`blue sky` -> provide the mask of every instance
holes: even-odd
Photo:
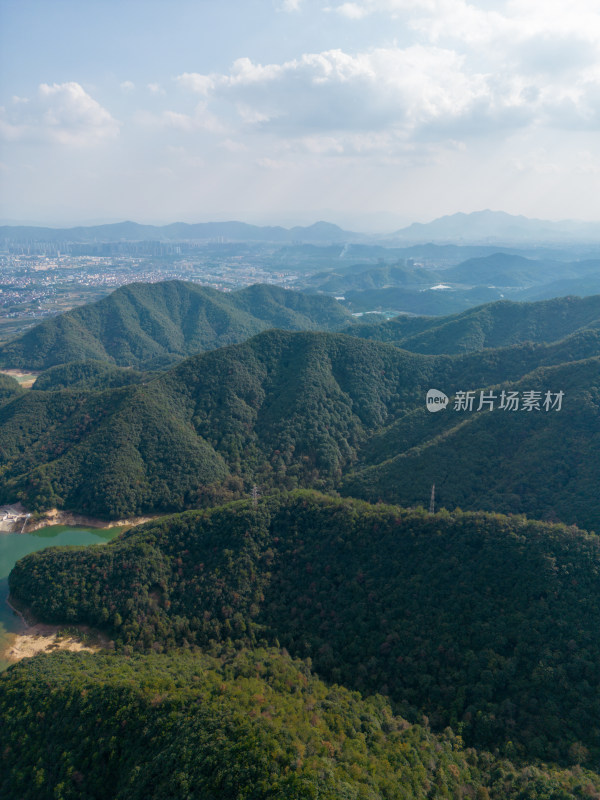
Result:
[[[0,218],[55,224],[133,219],[144,222],[199,221],[233,218],[255,223],[306,224],[321,218],[359,230],[387,230],[450,213],[490,208],[549,219],[600,218],[600,8],[596,0],[398,0],[261,0],[254,2],[115,0],[0,0]]]

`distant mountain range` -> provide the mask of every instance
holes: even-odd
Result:
[[[512,215],[504,212],[485,210],[471,213],[458,213],[441,217],[428,223],[414,223],[387,236],[366,234],[345,230],[336,225],[322,221],[303,227],[259,226],[237,221],[211,222],[193,224],[178,222],[162,226],[144,225],[129,221],[110,224],[62,228],[9,225],[0,226],[0,239],[11,241],[92,243],[97,242],[110,242],[214,240],[285,243],[300,242],[307,243],[384,242],[391,246],[434,243],[439,244],[479,244],[530,245],[588,243],[600,243],[600,222],[562,221],[554,222]]]
[[[405,265],[413,262],[403,262],[396,265],[359,266],[354,268],[336,265],[328,271],[312,274],[302,281],[306,289],[344,297],[347,307],[354,312],[377,311],[431,315],[453,314],[484,303],[506,298],[529,301],[570,295],[587,296],[600,293],[600,258],[585,258],[565,261],[554,258],[527,258],[517,254],[503,251],[469,258],[455,265],[435,269]]]
[[[462,212],[441,217],[429,223],[414,223],[398,231],[390,237],[395,243],[399,242],[474,243],[537,244],[561,242],[600,242],[600,222],[562,221],[554,222],[512,215],[504,212],[485,210],[467,214]]]
[[[317,222],[307,227],[298,226],[288,229],[279,226],[263,227],[235,221],[225,222],[214,222],[191,224],[179,222],[163,226],[143,225],[129,221],[118,223],[93,226],[62,228],[26,226],[0,226],[0,239],[12,241],[93,243],[98,242],[177,241],[195,240],[216,241],[220,240],[237,241],[287,243],[297,242],[320,243],[355,241],[366,239],[364,235],[346,231],[335,225],[325,222]]]

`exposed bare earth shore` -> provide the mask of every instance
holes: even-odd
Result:
[[[19,502],[11,505],[0,507],[0,533],[28,533],[38,529],[52,525],[80,526],[105,529],[115,527],[131,526],[150,521],[156,517],[150,516],[138,517],[109,521],[99,519],[64,510],[51,509],[34,518]]]
[[[102,634],[84,625],[72,625],[67,627],[36,622],[29,624],[26,616],[9,602],[9,606],[18,614],[24,624],[24,631],[7,635],[7,643],[4,649],[0,654],[0,658],[10,662],[17,662],[24,658],[32,657],[40,653],[59,650],[97,652],[110,646],[109,640]]]
[[[1,373],[11,376],[17,380],[23,388],[30,388],[33,384],[40,373],[40,372],[23,371],[16,369],[8,369],[4,370],[0,370]]]
[[[21,633],[8,635],[8,644],[1,656],[7,661],[16,662],[24,658],[31,657],[43,652],[53,652],[57,650],[96,652],[108,646],[108,641],[103,639],[82,626],[66,629],[52,625],[36,623]]]
[[[134,517],[118,520],[108,521],[57,509],[51,509],[44,513],[44,516],[32,522],[30,527],[26,527],[26,532],[35,530],[50,525],[82,526],[107,529],[114,527],[132,526],[151,521],[157,516],[146,516]]]

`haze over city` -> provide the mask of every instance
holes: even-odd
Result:
[[[600,121],[600,17],[594,0],[575,0],[568,4],[538,0],[474,3],[463,0],[358,0],[354,2],[299,0],[240,2],[54,2],[2,0],[1,6],[1,221],[61,225],[133,219],[148,223],[237,219],[256,224],[307,225],[321,218],[353,230],[384,231],[447,214],[491,208],[542,219],[596,219],[600,174],[597,140]]]

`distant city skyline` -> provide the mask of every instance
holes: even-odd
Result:
[[[63,226],[130,220],[149,224],[232,220],[289,227],[325,220],[351,230],[384,232],[454,213],[492,209],[546,220],[600,219],[600,16],[596,0],[491,0],[476,3],[465,0],[259,0],[253,3],[180,0],[91,0],[86,4],[67,0],[0,0],[0,217],[7,221]]]

